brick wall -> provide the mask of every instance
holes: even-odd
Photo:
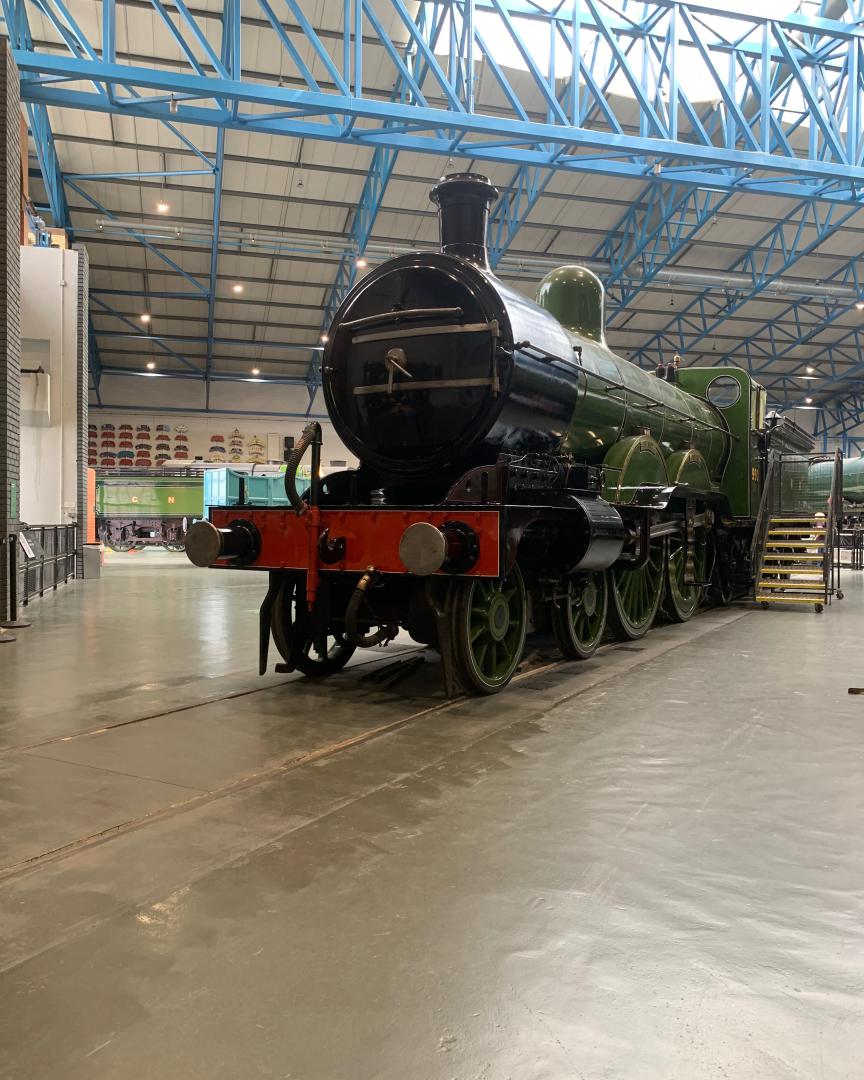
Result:
[[[86,539],[87,506],[88,412],[89,390],[89,335],[88,331],[89,291],[89,261],[86,247],[75,244],[78,255],[77,296],[77,353],[76,357],[77,379],[77,520],[78,524],[76,557],[76,576],[83,577],[83,545]]]
[[[0,176],[0,541],[4,540],[16,529],[19,500],[20,355],[20,116],[19,75],[4,40],[0,45]],[[8,606],[8,546],[0,542],[0,617],[5,619]]]

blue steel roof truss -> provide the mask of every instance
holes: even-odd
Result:
[[[594,254],[608,263],[613,313],[627,305],[681,253],[733,195],[743,192],[795,198],[797,203],[733,268],[749,282],[719,300],[705,289],[637,351],[643,363],[698,347],[745,304],[854,218],[864,197],[862,19],[864,0],[848,0],[845,18],[798,13],[774,19],[751,13],[723,11],[719,29],[716,4],[655,0],[638,4],[575,0],[547,13],[528,0],[443,0],[421,5],[415,18],[401,0],[343,0],[344,20],[336,42],[312,27],[297,0],[285,0],[291,23],[280,20],[268,0],[256,4],[299,78],[298,86],[267,85],[242,77],[240,0],[225,0],[220,51],[216,52],[183,0],[151,0],[155,15],[167,26],[189,64],[186,72],[124,63],[117,60],[115,0],[103,0],[102,42],[88,41],[64,0],[31,0],[48,19],[65,51],[34,49],[23,0],[1,0],[54,220],[69,225],[69,213],[47,116],[49,105],[160,119],[204,164],[214,174],[211,266],[206,284],[186,273],[143,234],[129,234],[185,277],[208,304],[205,380],[212,376],[225,134],[234,129],[353,144],[371,149],[369,172],[325,306],[322,333],[356,276],[356,261],[367,247],[399,150],[513,164],[515,177],[492,214],[492,264],[499,261],[557,173],[570,171],[642,179],[645,191]],[[721,359],[746,361],[782,400],[795,401],[797,367],[778,375],[772,363],[817,336],[851,306],[802,298]],[[482,22],[494,25],[516,47],[526,69],[518,91],[488,44]],[[831,375],[823,389],[846,393],[857,330],[827,348]],[[715,92],[711,108],[688,99],[680,73],[696,53]],[[484,112],[476,106],[475,70],[482,62],[502,92],[509,112]],[[384,56],[397,77],[389,101],[368,92],[362,74]],[[625,78],[638,109],[638,131],[608,90],[615,75]],[[177,126],[186,123],[217,129],[215,157],[195,146]],[[543,57],[527,38],[527,25],[544,27],[550,44]],[[65,178],[79,195],[111,216],[80,184],[111,174]],[[831,278],[859,288],[857,260],[852,260]],[[311,402],[321,380],[315,348],[307,383]],[[802,99],[809,123],[803,140],[804,111],[791,107]],[[311,47],[311,65],[301,59],[300,45]]]

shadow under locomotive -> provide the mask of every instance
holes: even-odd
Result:
[[[661,607],[674,620],[687,621],[709,592],[720,603],[751,592],[753,532],[769,448],[782,450],[796,435],[788,423],[765,421],[765,391],[741,369],[663,366],[652,375],[615,354],[605,345],[603,284],[584,267],[564,266],[546,276],[533,303],[496,278],[489,268],[485,243],[488,208],[498,192],[483,176],[454,173],[433,189],[441,228],[441,252],[407,254],[383,263],[353,288],[336,314],[323,358],[322,381],[329,416],[361,467],[319,479],[321,431],[317,422],[306,427],[288,464],[285,484],[292,508],[215,508],[187,533],[186,552],[197,565],[267,570],[271,581],[261,612],[261,671],[265,671],[271,636],[287,668],[320,677],[341,670],[356,648],[385,644],[403,627],[417,641],[441,650],[447,692],[493,693],[505,686],[517,668],[528,632],[552,630],[561,653],[570,659],[592,656],[610,625],[619,636],[635,640],[647,632]],[[309,451],[312,485],[302,496],[295,488],[296,468]]]

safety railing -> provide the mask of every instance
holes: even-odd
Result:
[[[842,518],[843,484],[843,460],[841,450],[835,450],[828,503],[824,557],[824,578],[826,586],[826,603],[830,603],[832,597],[836,594],[841,598],[839,577],[840,573],[840,543],[838,525]]]
[[[834,455],[770,454],[751,546],[751,556],[754,569],[754,581],[758,582],[761,572],[766,536],[772,517],[810,516],[825,519],[823,578],[825,589],[824,603],[830,604],[832,596],[841,596],[839,582],[839,527],[842,520],[843,462],[841,453],[837,451]]]
[[[25,526],[9,537],[9,556],[10,578],[9,599],[10,619],[16,619],[19,606],[25,606],[34,598],[43,596],[46,591],[53,590],[76,575],[76,557],[77,525],[64,525]]]
[[[864,570],[864,527],[856,520],[854,521],[845,521],[840,524],[837,531],[838,541],[837,561],[839,565],[851,570],[858,571]],[[848,557],[848,561],[843,561],[844,555]]]

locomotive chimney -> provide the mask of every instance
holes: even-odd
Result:
[[[500,193],[485,176],[473,173],[453,173],[444,177],[430,193],[430,199],[437,204],[442,252],[467,259],[483,268],[488,270],[488,257],[486,241],[489,207]]]

